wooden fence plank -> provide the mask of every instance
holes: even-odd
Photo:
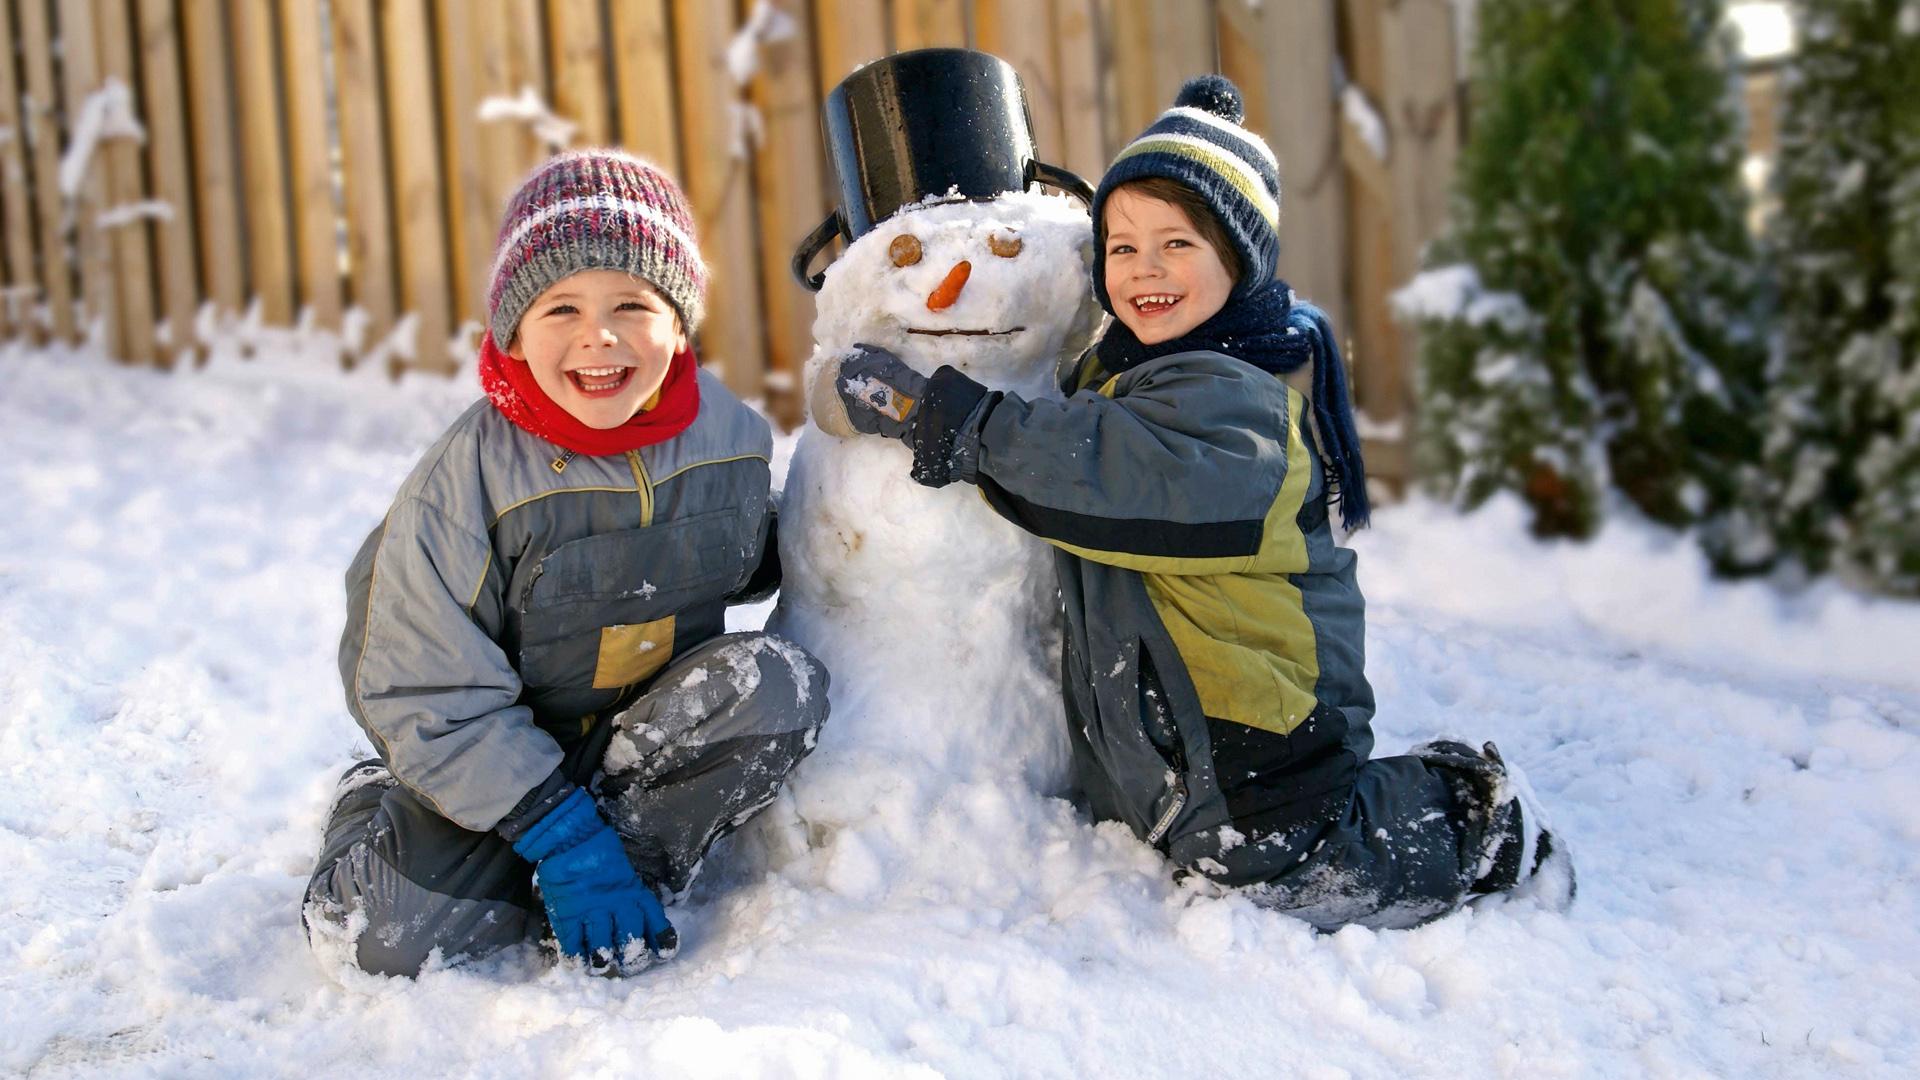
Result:
[[[1113,80],[1113,100],[1117,121],[1115,151],[1138,135],[1167,104],[1157,85],[1159,62],[1154,37],[1154,10],[1158,0],[1112,0],[1105,6],[1106,32],[1110,50],[1108,70],[1120,73]]]
[[[401,306],[416,317],[412,364],[426,370],[449,372],[457,366],[448,349],[451,330],[447,281],[448,249],[445,188],[442,181],[437,103],[427,0],[382,0],[386,101],[393,167],[394,209],[398,226]]]
[[[1121,113],[1120,132],[1115,150],[1129,142],[1170,105],[1184,79],[1217,70],[1213,3],[1178,5],[1149,0],[1118,0],[1111,6],[1118,105]]]
[[[1418,272],[1423,247],[1444,230],[1450,186],[1460,143],[1460,121],[1457,108],[1453,10],[1446,0],[1401,0],[1380,14],[1379,27],[1384,76],[1380,95],[1393,149],[1388,161],[1394,190],[1389,209],[1392,225],[1391,278],[1377,303],[1388,304],[1388,296]],[[1393,362],[1377,371],[1366,410],[1373,420],[1395,424],[1409,415],[1412,395],[1410,375],[1421,349],[1417,328],[1395,322]],[[1403,423],[1402,436],[1366,451],[1381,462],[1378,473],[1389,480],[1405,480],[1409,474]]]
[[[156,222],[153,230],[157,249],[158,286],[170,333],[170,359],[197,358],[199,350],[195,323],[200,296],[197,280],[197,231],[180,57],[180,31],[177,12],[170,0],[139,0],[138,19],[142,77],[147,105],[144,112],[149,134],[149,168],[154,195],[171,208],[170,218]]]
[[[108,228],[118,289],[119,311],[123,340],[121,358],[136,364],[153,365],[159,357],[155,335],[154,273],[150,225],[143,213],[119,218]],[[114,0],[95,5],[95,30],[101,78],[124,86],[133,116],[144,125],[147,111],[134,69],[130,2]],[[99,147],[108,178],[108,213],[117,215],[131,213],[149,198],[143,174],[141,140],[116,136]]]
[[[1149,4],[1154,83],[1150,109],[1141,121],[1142,128],[1170,106],[1181,85],[1190,77],[1218,71],[1217,21],[1211,9],[1218,7],[1216,0],[1209,0],[1204,4],[1181,5],[1160,3]],[[1128,134],[1128,140],[1138,134],[1137,130]]]
[[[762,46],[762,62],[753,84],[754,100],[765,120],[766,138],[756,158],[761,177],[778,179],[758,186],[758,217],[762,248],[758,262],[765,307],[768,379],[766,396],[769,413],[789,430],[803,419],[799,374],[812,349],[813,296],[794,281],[786,263],[796,244],[832,210],[833,198],[825,181],[825,154],[818,132],[818,104],[811,37],[804,9],[795,12],[796,34]]]
[[[1264,6],[1250,6],[1247,0],[1222,0],[1216,5],[1217,37],[1221,73],[1233,81],[1241,91],[1245,112],[1244,124],[1251,130],[1263,132],[1269,131],[1271,117],[1265,75],[1267,42],[1264,38]],[[1302,41],[1299,46],[1303,53],[1308,46]]]
[[[611,10],[614,73],[619,109],[621,146],[651,161],[678,177],[680,168],[672,58],[668,14],[664,0],[618,0]]]
[[[964,47],[968,44],[967,11],[963,0],[893,0],[893,52],[932,47]]]
[[[576,146],[604,146],[613,138],[613,125],[610,113],[600,0],[549,0],[549,59],[553,72],[554,110],[577,125],[574,142]]]
[[[1107,138],[1109,108],[1103,98],[1096,2],[1092,0],[1051,0],[1052,28],[1058,60],[1059,99],[1061,118],[1061,147],[1047,153],[1058,153],[1060,163],[1096,186],[1114,150]]]
[[[887,54],[888,22],[883,0],[813,0],[810,24],[815,52],[815,69],[819,87],[819,101],[823,104],[833,88],[858,67]],[[823,175],[829,198],[837,204],[838,197],[831,168],[824,168]],[[812,137],[822,145],[823,163],[825,156],[820,116],[817,112],[809,127]],[[833,255],[845,246],[837,240],[829,249]]]
[[[500,213],[490,203],[481,123],[476,111],[486,97],[511,94],[505,76],[503,25],[486,17],[485,8],[499,10],[498,5],[476,5],[463,0],[435,0],[436,41],[440,74],[440,118],[444,134],[442,166],[447,204],[449,259],[447,265],[453,320],[484,322],[486,272]]]
[[[507,21],[510,39],[509,58],[512,64],[513,82],[516,92],[523,88],[531,88],[544,101],[551,101],[553,84],[546,46],[548,28],[542,0],[504,0],[505,6],[503,16]],[[529,128],[529,137],[534,138],[538,148],[533,159],[537,163],[555,148],[539,142]]]
[[[1453,12],[1449,0],[1401,0],[1387,9],[1380,23],[1386,81],[1383,96],[1386,118],[1397,153],[1393,156],[1397,265],[1404,279],[1417,272],[1422,248],[1444,230],[1451,180],[1460,144],[1460,127],[1457,109]]]
[[[1058,164],[1064,147],[1061,89],[1055,36],[1052,29],[1053,13],[1049,0],[977,0],[975,7],[975,38],[978,48],[1007,60],[1018,72],[1025,88],[1039,159]]]
[[[98,224],[98,216],[109,204],[109,190],[106,176],[96,151],[68,199],[75,232],[75,248],[79,262],[83,334],[92,337],[95,325],[100,328],[99,342],[108,354],[117,358],[126,356],[110,236]],[[93,7],[91,0],[62,0],[59,9],[64,81],[62,107],[70,134],[90,98],[101,88]]]
[[[54,336],[68,343],[78,340],[80,329],[72,278],[74,268],[69,258],[64,220],[65,208],[59,181],[60,136],[54,110],[60,98],[56,89],[52,63],[52,30],[46,5],[39,0],[32,0],[21,5],[18,12],[28,100],[22,111],[23,122],[32,130],[31,148],[35,218],[45,303],[49,307]]]
[[[376,31],[371,0],[332,0],[336,86],[348,243],[350,299],[365,318],[363,348],[373,346],[390,333],[395,317],[395,303],[391,205],[387,188],[388,166],[375,38]]]
[[[290,166],[294,244],[299,303],[309,312],[316,327],[336,332],[341,326],[343,303],[337,224],[340,210],[336,202],[326,109],[326,73],[322,15],[319,0],[280,0],[280,24],[286,84],[286,131]]]
[[[1333,0],[1297,0],[1291,3],[1265,5],[1260,14],[1256,53],[1264,57],[1288,56],[1289,63],[1264,63],[1255,77],[1261,79],[1268,108],[1263,130],[1279,160],[1282,181],[1281,274],[1302,295],[1325,309],[1343,334],[1348,332],[1350,313],[1344,223],[1347,213],[1340,144],[1341,121],[1334,83],[1337,25]]]
[[[814,0],[812,28],[816,46],[817,68],[822,100],[841,81],[857,67],[887,54],[888,23],[883,0]],[[817,132],[819,125],[817,117],[814,126]]]
[[[264,322],[282,326],[291,324],[294,314],[294,277],[287,165],[281,137],[284,129],[279,79],[280,65],[274,9],[255,0],[232,0],[228,7],[231,54],[235,59],[235,96],[238,100],[241,169],[251,300],[259,304]]]
[[[31,311],[40,294],[34,256],[32,207],[25,152],[28,122],[21,98],[13,48],[13,0],[0,0],[0,29],[8,38],[0,47],[0,232],[5,238],[4,252],[0,252],[0,287],[6,291],[0,298],[0,339],[18,337],[38,341],[38,328]],[[26,0],[30,5],[40,0]]]
[[[753,180],[749,157],[735,154],[734,112],[730,106],[742,96],[731,80],[723,52],[738,26],[731,5],[695,0],[674,0],[676,64],[683,143],[682,177],[694,210],[701,249],[712,271],[706,321],[700,333],[703,361],[717,362],[729,386],[744,398],[758,396],[765,366],[756,260],[759,256],[753,221]]]
[[[199,264],[201,294],[214,305],[215,313],[227,317],[237,316],[245,302],[242,220],[234,142],[234,114],[226,23],[221,0],[181,0],[195,190],[201,257]]]
[[[1401,328],[1393,317],[1388,297],[1402,281],[1397,260],[1392,184],[1389,165],[1397,151],[1389,128],[1385,159],[1356,134],[1352,122],[1341,120],[1341,135],[1347,172],[1349,201],[1346,244],[1351,270],[1351,362],[1356,406],[1376,421],[1402,416],[1406,401],[1405,354]],[[1386,0],[1345,0],[1343,54],[1346,59],[1351,92],[1362,93],[1371,104],[1383,102],[1388,75],[1382,45],[1381,21]],[[1364,445],[1370,476],[1389,482],[1406,476],[1398,446],[1366,439]]]
[[[467,0],[448,0],[449,6],[462,6],[480,27],[478,56],[481,100],[491,97],[517,98],[525,89],[544,99],[546,75],[541,15],[537,0],[504,0],[498,3],[472,4]],[[527,173],[547,155],[548,148],[524,121],[497,118],[479,125],[482,168],[481,183],[487,219],[486,256],[476,264],[482,269],[474,284],[484,300],[486,267],[490,267],[491,251],[506,201]]]

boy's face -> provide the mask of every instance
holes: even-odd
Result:
[[[596,430],[615,428],[632,418],[662,385],[671,358],[689,344],[675,309],[651,283],[617,270],[586,270],[561,279],[540,295],[528,309],[507,352],[528,364],[538,386],[577,420]]]
[[[1177,206],[1122,187],[1108,195],[1102,212],[1105,228],[1105,285],[1117,318],[1144,344],[1156,344],[1183,336],[1220,311],[1233,288],[1233,279],[1216,251]]]

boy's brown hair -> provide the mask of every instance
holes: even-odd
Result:
[[[1195,230],[1214,250],[1235,285],[1239,284],[1242,272],[1241,261],[1224,226],[1201,195],[1180,182],[1166,177],[1153,176],[1125,182],[1115,187],[1114,191],[1128,191],[1172,205],[1183,213]],[[1103,209],[1101,220],[1095,222],[1095,242],[1104,250],[1107,238]]]

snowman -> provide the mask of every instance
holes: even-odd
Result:
[[[783,594],[768,627],[810,649],[832,672],[832,714],[817,751],[792,781],[796,809],[815,830],[853,825],[872,810],[878,777],[904,812],[927,806],[949,785],[985,780],[1047,795],[1065,792],[1070,755],[1058,684],[1057,584],[1047,546],[996,515],[969,484],[930,489],[910,480],[911,451],[892,439],[840,439],[809,422],[795,448],[780,511]],[[1103,318],[1087,287],[1093,230],[1083,202],[1030,188],[1033,175],[1091,194],[1077,177],[1034,163],[1018,81],[1004,61],[967,50],[927,50],[893,56],[856,72],[829,97],[826,126],[846,207],[824,225],[852,239],[818,284],[810,385],[824,363],[862,343],[888,349],[923,375],[949,364],[983,385],[1033,399],[1059,396],[1059,374],[1089,346]],[[912,115],[929,102],[939,106],[938,139],[917,149],[857,128],[878,116],[906,131],[919,130]],[[795,261],[803,275],[821,232]]]

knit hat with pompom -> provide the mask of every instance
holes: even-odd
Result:
[[[1107,196],[1127,182],[1156,177],[1174,180],[1199,194],[1225,229],[1243,269],[1232,295],[1236,297],[1273,279],[1278,270],[1280,182],[1276,158],[1263,139],[1241,126],[1245,116],[1240,93],[1230,80],[1215,74],[1190,79],[1180,90],[1172,106],[1118,154],[1099,183],[1091,209],[1093,220],[1099,223]],[[1092,269],[1093,287],[1102,306],[1112,312],[1104,281],[1104,250],[1096,250]]]

